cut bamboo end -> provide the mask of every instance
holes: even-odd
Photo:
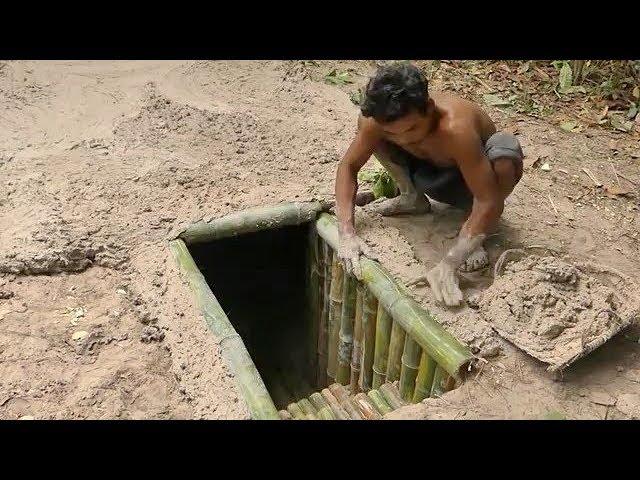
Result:
[[[374,367],[373,371],[373,375],[372,388],[375,389],[379,388],[382,385],[386,382],[386,375],[385,373],[377,372]]]
[[[353,420],[361,420],[362,418],[357,408],[355,408],[351,401],[349,394],[344,386],[337,383],[328,386],[329,390],[338,401],[344,410],[348,413],[349,417]]]
[[[264,230],[276,229],[288,226],[300,225],[313,221],[323,209],[323,204],[319,202],[292,202],[281,204],[251,208],[206,222],[198,222],[182,231],[178,236],[188,245],[206,242]]]
[[[366,288],[363,300],[363,315],[362,319],[363,337],[360,387],[366,392],[372,388],[373,380],[373,368],[375,352],[376,320],[376,315],[378,307],[378,302],[374,295]]]
[[[330,391],[330,390],[326,388],[321,391],[322,395],[331,409],[336,419],[341,420],[346,420],[350,419],[348,414]]]
[[[392,327],[389,346],[388,358],[386,376],[386,381],[390,383],[399,379],[400,375],[402,354],[404,349],[405,337],[406,334],[398,322],[392,322]]]
[[[436,367],[436,363],[429,355],[422,351],[418,372],[416,379],[415,390],[412,399],[413,403],[418,403],[430,396]]]
[[[401,364],[402,363],[399,384],[399,391],[402,399],[408,402],[412,401],[415,389],[417,375],[418,371],[421,352],[420,346],[412,339],[408,336],[406,336],[405,341]]]
[[[370,399],[366,394],[361,392],[355,395],[354,400],[355,403],[363,417],[368,420],[378,420],[382,418],[382,417]]]
[[[291,416],[294,420],[300,420],[305,419],[305,415],[300,407],[300,406],[295,403],[294,403],[287,405],[287,410]]]
[[[397,409],[408,404],[408,402],[406,402],[402,399],[398,390],[394,385],[390,383],[386,383],[379,388],[380,392],[393,411]]]
[[[386,401],[383,397],[378,390],[370,390],[367,394],[376,408],[382,417],[383,416],[388,413],[392,411],[391,407]]]
[[[338,357],[338,345],[342,311],[342,295],[344,270],[341,263],[338,259],[334,251],[332,261],[332,268],[330,294],[330,304],[328,324],[329,330],[327,368],[327,377],[332,380],[336,378]]]
[[[330,408],[328,406],[324,408],[320,410],[319,409],[318,415],[319,419],[324,420],[335,420],[335,417],[332,412]]]
[[[279,410],[278,413],[280,417],[281,420],[292,420],[292,417],[290,413],[286,410]]]
[[[309,415],[315,416],[317,414],[317,410],[316,409],[307,398],[304,398],[297,402],[297,403],[299,407],[300,407],[304,414]]]

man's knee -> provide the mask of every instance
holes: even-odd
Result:
[[[493,166],[500,189],[505,197],[511,193],[511,192],[522,177],[522,168],[519,168],[514,159],[507,157],[502,157],[493,161]]]

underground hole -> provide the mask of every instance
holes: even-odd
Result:
[[[316,384],[312,365],[317,352],[310,347],[309,339],[313,334],[311,313],[308,307],[309,280],[308,275],[307,240],[309,233],[309,224],[272,229],[190,246],[189,249],[196,263],[234,327],[243,340],[277,408],[282,408],[326,386]]]

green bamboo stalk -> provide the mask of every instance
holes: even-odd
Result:
[[[177,236],[188,245],[207,242],[215,240],[264,230],[281,228],[287,226],[300,225],[314,220],[324,206],[319,202],[293,202],[275,205],[256,207],[237,212],[206,222],[201,221],[190,226],[184,230]]]
[[[344,271],[342,264],[338,259],[337,255],[334,250],[332,261],[332,275],[330,293],[330,306],[328,324],[329,330],[327,368],[327,382],[333,382],[336,376],[338,355],[337,351],[342,310],[342,297]]]
[[[360,263],[364,283],[375,295],[379,302],[402,327],[408,336],[412,338],[440,365],[451,375],[457,379],[461,379],[473,357],[470,351],[459,342],[438,323],[434,315],[420,306],[409,294],[406,288],[402,287],[395,282],[392,277],[379,263],[361,255]],[[316,222],[318,232],[329,244],[334,249],[338,246],[339,238],[336,219],[331,215],[322,212]]]
[[[343,291],[343,297],[341,321],[339,335],[336,381],[343,385],[349,384],[350,378],[350,364],[352,355],[353,335],[356,305],[357,279],[353,276],[348,274],[344,276]]]
[[[334,383],[328,387],[330,391],[338,401],[343,408],[348,414],[352,420],[361,420],[362,418],[358,410],[351,401],[349,394],[344,386],[338,383]]]
[[[336,418],[331,409],[331,408],[320,393],[316,392],[309,397],[312,404],[318,411],[318,416],[322,419],[327,419],[332,420]]]
[[[401,396],[405,401],[409,402],[412,400],[416,385],[416,378],[418,370],[421,352],[420,346],[412,339],[406,335],[404,349],[402,357],[402,364],[399,385],[399,391]]]
[[[413,403],[418,403],[430,396],[436,367],[436,363],[427,353],[423,351],[421,357],[417,376],[415,385],[415,389],[412,400]]]
[[[396,321],[392,322],[392,327],[390,340],[386,376],[386,382],[393,382],[399,379],[401,368],[401,359],[404,348],[405,338],[405,333],[401,326]]]
[[[373,403],[369,397],[365,393],[361,392],[354,396],[354,401],[360,412],[363,417],[368,420],[378,420],[382,418],[382,417]]]
[[[322,395],[331,409],[336,419],[341,420],[347,420],[350,418],[348,414],[327,387],[321,391]]]
[[[367,289],[365,289],[365,295],[363,301],[363,310],[362,325],[364,334],[362,352],[361,369],[361,378],[360,382],[362,390],[366,392],[372,388],[373,380],[373,368],[375,348],[376,324],[376,316],[378,305],[377,298]]]
[[[376,320],[376,325],[375,346],[373,372],[373,389],[376,389],[386,381],[386,371],[388,356],[388,350],[390,338],[392,317],[386,311],[380,303],[379,305]]]
[[[183,274],[187,279],[195,297],[196,302],[204,317],[206,324],[218,340],[222,356],[227,363],[234,376],[242,398],[245,402],[253,419],[279,419],[278,412],[255,365],[252,360],[241,338],[237,333],[221,307],[202,274],[196,265],[185,244],[182,240],[172,240],[169,245],[172,253]]]
[[[281,410],[277,412],[279,413],[280,419],[285,420],[291,420],[293,419],[290,413],[286,410]]]
[[[306,415],[305,415],[300,407],[296,403],[292,403],[287,406],[287,410],[290,414],[293,419],[296,420],[301,420],[305,419]]]
[[[365,287],[360,283],[358,283],[357,288],[356,307],[355,314],[353,340],[353,347],[351,359],[351,370],[350,393],[353,395],[360,391],[359,382],[361,370],[362,352],[363,328],[362,329],[363,306],[363,302],[365,294]]]
[[[367,392],[367,394],[378,411],[382,416],[392,411],[392,409],[382,396],[377,390],[374,389]]]
[[[395,410],[403,406],[408,404],[402,399],[398,390],[392,383],[386,383],[378,389],[384,398],[393,410]]]
[[[447,372],[439,365],[437,365],[434,374],[432,387],[431,392],[431,397],[438,397],[445,393],[445,389],[444,384],[447,378]]]

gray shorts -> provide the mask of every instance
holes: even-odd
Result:
[[[418,158],[396,145],[389,142],[385,142],[390,154],[390,160],[399,165],[406,167],[409,176],[417,191],[427,195],[434,200],[464,209],[469,209],[473,202],[473,196],[467,185],[458,167],[438,167],[423,159]],[[520,144],[515,135],[504,132],[497,132],[488,139],[484,146],[484,152],[491,163],[500,158],[509,158],[513,161],[516,171],[516,182],[521,179],[523,171],[523,152]]]

